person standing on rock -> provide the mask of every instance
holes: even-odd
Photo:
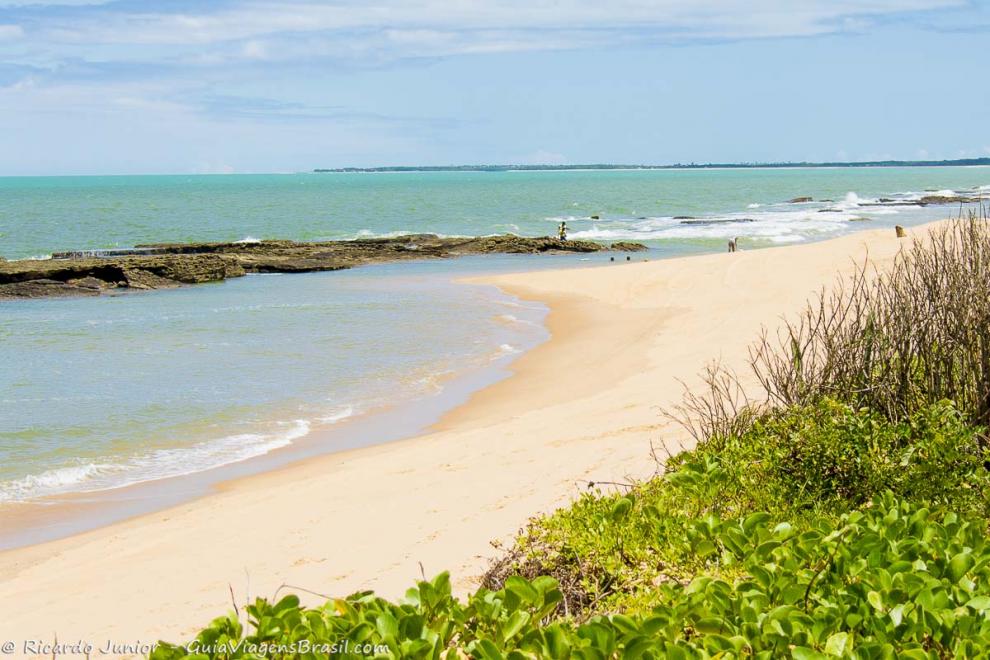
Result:
[[[561,241],[566,241],[567,226],[565,221],[559,222],[558,231],[558,236]]]

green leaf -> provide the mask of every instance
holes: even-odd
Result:
[[[706,539],[701,541],[695,545],[694,549],[697,555],[701,557],[706,557],[715,553],[717,549],[714,543]]]
[[[870,605],[875,609],[879,611],[883,611],[884,610],[882,599],[879,593],[871,590],[867,595],[867,600]]]
[[[519,597],[522,602],[529,603],[536,603],[540,597],[539,593],[528,581],[521,577],[517,576],[510,576],[505,583],[506,590],[510,591]]]
[[[483,660],[504,660],[505,657],[494,643],[486,638],[478,641],[474,648],[474,653],[477,654],[477,657]]]
[[[967,552],[960,552],[950,559],[949,568],[950,575],[953,581],[959,581],[965,574],[973,565],[974,561],[971,553]]]
[[[833,634],[827,639],[824,650],[826,654],[841,657],[846,653],[847,648],[850,648],[851,635],[846,632],[838,632]]]
[[[694,623],[694,628],[703,633],[708,634],[717,634],[723,632],[726,627],[723,619],[716,617],[707,617],[701,619]]]
[[[978,596],[969,600],[966,604],[967,607],[981,611],[990,609],[990,596]]]
[[[625,497],[624,497],[617,500],[610,511],[610,517],[614,520],[618,520],[623,518],[628,514],[631,509],[633,504],[631,500]]]
[[[508,641],[521,631],[529,622],[531,617],[529,613],[524,611],[517,611],[502,625],[502,637],[503,641]]]
[[[743,529],[748,533],[750,533],[758,526],[767,522],[771,518],[770,514],[763,512],[758,512],[750,515],[745,519],[742,525]]]
[[[889,615],[895,627],[900,626],[903,619],[903,613],[905,608],[905,604],[899,604],[891,609],[889,612]]]

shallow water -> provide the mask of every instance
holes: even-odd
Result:
[[[491,288],[450,283],[451,277],[478,271],[478,262],[420,262],[305,275],[256,275],[212,285],[92,299],[3,302],[0,332],[4,368],[0,373],[0,503],[75,492],[88,492],[199,471],[251,458],[291,444],[313,431],[374,409],[436,394],[450,377],[504,360],[545,338],[541,306],[522,303]],[[508,259],[484,267],[513,267],[515,261]]]

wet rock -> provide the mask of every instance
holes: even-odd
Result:
[[[690,220],[695,219],[694,216],[674,216],[673,219],[676,220]]]
[[[0,299],[9,298],[75,297],[100,295],[100,289],[75,285],[65,282],[47,279],[37,279],[33,280],[9,283],[0,283]]]
[[[857,206],[864,207],[896,206],[921,206],[920,202],[916,200],[889,200],[889,197],[884,199],[888,199],[888,201],[881,200],[876,202],[860,202]]]
[[[129,288],[146,290],[175,287],[180,286],[180,281],[165,278],[146,270],[138,269],[133,269],[125,269],[124,274],[124,286]]]
[[[615,251],[630,252],[639,252],[646,251],[649,249],[644,245],[639,243],[623,241],[612,242],[610,248]]]
[[[812,202],[814,198],[806,196],[796,197],[788,201],[788,203],[796,204],[797,203],[803,203]]]
[[[610,249],[619,250],[647,249],[641,244],[622,242],[622,247],[607,247],[596,242],[545,237],[524,237],[509,235],[457,238],[442,238],[432,234],[417,234],[397,237],[311,243],[276,240],[238,243],[153,244],[126,250],[67,252],[58,253],[58,258],[0,263],[0,297],[34,297],[97,294],[106,289],[123,288],[146,290],[217,281],[250,273],[291,273],[339,270],[365,264],[410,259],[443,258],[472,254],[569,252],[586,253]]]
[[[918,204],[922,206],[946,204],[969,203],[979,202],[980,200],[976,198],[961,196],[927,195],[918,200]]]
[[[100,290],[117,286],[117,283],[108,282],[94,277],[84,277],[82,278],[67,280],[66,284],[76,287],[87,289]]]

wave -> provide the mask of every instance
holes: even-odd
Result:
[[[310,433],[310,421],[300,419],[289,422],[278,422],[285,430],[277,432],[236,434],[186,447],[154,450],[118,462],[103,460],[52,469],[38,474],[0,483],[0,503],[22,501],[70,493],[83,493],[112,490],[144,482],[187,475],[254,458],[286,446]]]
[[[52,253],[47,254],[26,256],[24,257],[9,258],[8,261],[14,262],[17,261],[44,261],[52,259]]]
[[[769,208],[764,211],[741,214],[729,214],[688,219],[669,217],[656,217],[639,220],[602,223],[596,223],[589,229],[572,231],[571,236],[576,239],[649,241],[658,240],[728,239],[740,236],[777,243],[796,242],[820,235],[840,233],[848,228],[848,222],[855,216],[850,210],[842,209],[834,213],[818,213],[816,209],[788,210],[776,210]]]
[[[502,314],[496,316],[495,320],[507,326],[520,326],[543,327],[539,323],[529,320],[520,318],[512,314]]]
[[[497,304],[507,307],[531,310],[544,310],[546,306],[541,303],[528,302],[528,303],[521,300],[505,298],[496,300]]]
[[[694,217],[670,215],[634,218],[630,217],[588,221],[580,218],[567,218],[573,222],[569,236],[575,239],[615,241],[719,241],[739,237],[766,244],[792,243],[840,235],[850,231],[862,220],[879,219],[904,214],[902,224],[936,219],[941,213],[937,208],[927,211],[915,203],[926,195],[953,195],[962,193],[945,190],[905,191],[874,197],[851,191],[833,200],[821,200],[797,205],[785,202],[765,203],[753,202],[746,205],[746,210],[704,214]],[[990,191],[990,185],[973,188],[968,194],[972,195],[975,190]],[[555,215],[545,219],[556,221],[566,219]]]
[[[355,413],[355,408],[350,405],[342,407],[338,410],[328,415],[317,418],[317,421],[323,424],[333,424],[341,421],[347,418],[352,417]]]
[[[521,352],[520,349],[510,344],[502,343],[498,348],[490,357],[490,361],[495,361],[504,358],[508,356],[517,354]]]

